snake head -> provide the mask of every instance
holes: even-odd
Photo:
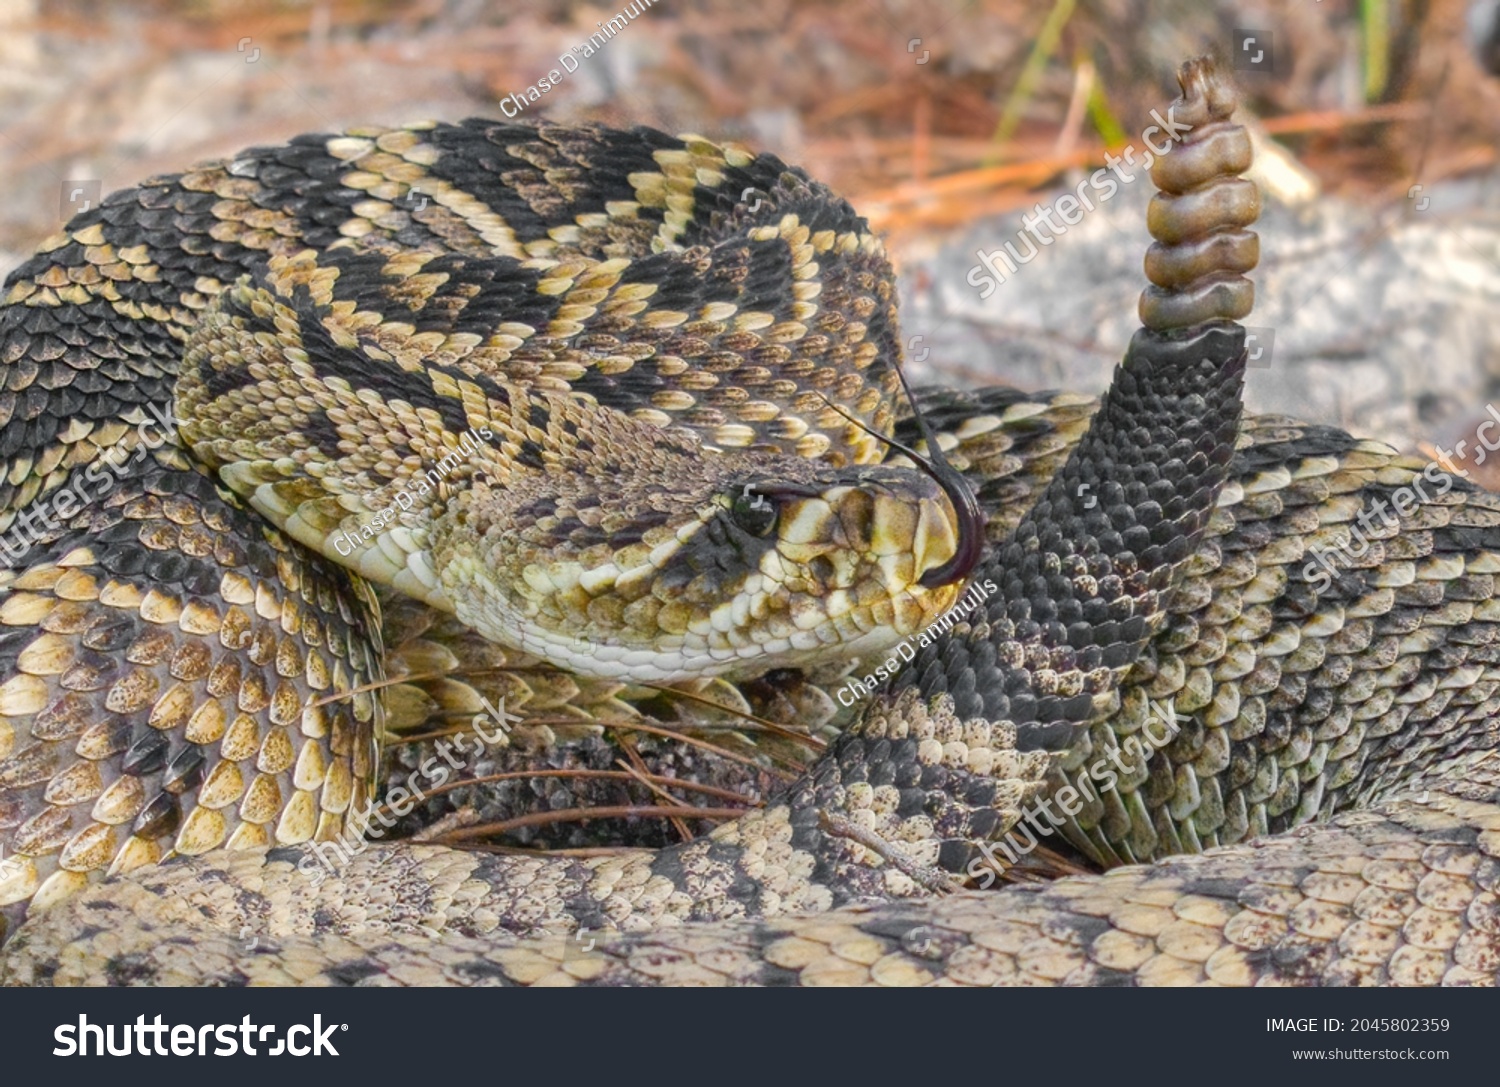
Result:
[[[432,342],[366,341],[333,318],[330,282],[315,262],[288,260],[276,265],[274,283],[236,285],[201,322],[185,352],[177,395],[182,438],[197,458],[271,523],[336,564],[452,614],[490,641],[538,655],[572,672],[651,683],[757,675],[778,667],[809,667],[883,651],[936,621],[956,602],[981,547],[982,527],[973,497],[955,473],[914,454],[921,470],[861,463],[860,443],[832,443],[833,455],[792,453],[738,438],[734,427],[696,431],[606,407],[593,395],[430,360]],[[808,424],[794,413],[778,421],[789,434]]]
[[[587,469],[490,492],[480,485],[459,493],[431,532],[433,566],[456,616],[491,640],[536,653],[573,672],[644,682],[672,682],[711,676],[742,677],[785,666],[805,667],[882,651],[936,621],[959,597],[963,577],[929,585],[931,571],[949,568],[960,549],[961,517],[943,484],[916,470],[884,466],[835,467],[809,459],[771,454],[728,457],[698,448],[679,458],[657,430],[655,444],[617,462],[634,470],[612,474],[609,488],[592,484]]]

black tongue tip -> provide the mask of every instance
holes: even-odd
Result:
[[[957,543],[955,552],[947,562],[926,572],[919,580],[919,584],[928,589],[966,581],[976,568],[983,553],[985,538],[986,517],[972,488],[955,469],[944,460],[932,475],[948,497],[955,510]]]

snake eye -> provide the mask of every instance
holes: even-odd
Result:
[[[744,491],[734,497],[731,507],[731,515],[736,524],[745,532],[755,537],[765,537],[775,529],[779,518],[779,505],[764,494],[754,493],[747,487]]]

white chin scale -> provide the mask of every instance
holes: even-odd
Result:
[[[782,666],[807,667],[826,662],[829,658],[846,659],[882,653],[902,640],[901,634],[887,627],[878,628],[851,639],[825,641],[833,633],[831,622],[820,639],[818,629],[797,632],[793,637],[737,647],[667,646],[648,648],[601,644],[542,627],[511,615],[512,622],[496,623],[491,615],[466,614],[462,605],[455,612],[458,619],[492,642],[538,656],[572,673],[613,681],[666,684],[713,677],[748,678]]]

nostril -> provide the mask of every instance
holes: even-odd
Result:
[[[808,561],[807,565],[809,572],[818,584],[828,586],[834,586],[838,571],[833,562],[827,556],[817,556]]]
[[[842,538],[840,545],[865,555],[869,553],[873,544],[874,529],[872,524],[875,512],[875,499],[866,490],[851,490],[840,503],[838,511],[838,525]]]

